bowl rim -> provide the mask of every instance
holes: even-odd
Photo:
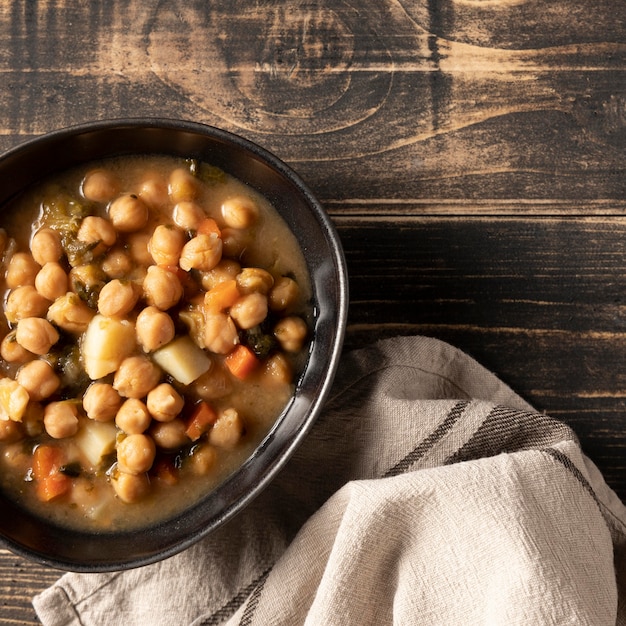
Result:
[[[314,314],[316,328],[322,314],[327,325],[332,325],[332,336],[328,339],[330,350],[326,356],[324,377],[316,387],[314,397],[308,398],[307,408],[294,436],[272,453],[262,475],[246,492],[225,508],[219,518],[212,519],[205,527],[154,552],[137,557],[112,561],[85,561],[80,558],[63,558],[43,553],[16,541],[0,528],[0,543],[16,554],[48,566],[68,571],[85,572],[101,572],[125,570],[150,564],[171,557],[194,544],[234,517],[251,503],[276,477],[308,434],[328,398],[339,364],[347,323],[349,297],[348,272],[343,248],[336,229],[328,214],[298,173],[273,153],[253,141],[229,131],[199,122],[162,117],[122,117],[85,122],[50,131],[24,141],[0,154],[0,171],[11,160],[25,159],[33,150],[38,151],[42,146],[71,141],[99,133],[137,130],[148,133],[153,129],[176,133],[182,132],[230,145],[250,155],[275,172],[290,185],[302,198],[324,237],[333,276],[335,291],[334,310],[321,307]],[[242,466],[220,483],[219,487],[237,479],[259,455],[261,451],[273,445],[273,437],[285,415],[291,411],[292,399],[268,434]],[[156,525],[165,527],[188,514],[188,510]],[[87,533],[65,530],[70,533],[98,538],[99,532]],[[0,199],[0,211],[10,200],[10,196]],[[107,154],[88,158],[85,162],[115,155]],[[305,378],[309,366],[308,362],[298,384]],[[125,154],[140,154],[146,151],[128,150]],[[315,336],[311,344],[311,352],[316,349]],[[312,290],[316,279],[311,275]],[[67,167],[57,167],[56,171],[63,171]],[[207,494],[195,508],[200,507]]]

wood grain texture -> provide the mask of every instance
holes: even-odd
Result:
[[[626,494],[624,481],[626,440],[619,425],[626,405],[626,273],[625,263],[626,218],[549,218],[533,220],[506,217],[476,218],[457,217],[386,221],[368,225],[351,223],[353,218],[336,219],[346,249],[352,292],[347,346],[357,348],[373,336],[418,333],[438,337],[464,349],[507,382],[539,410],[546,411],[571,424],[581,438],[583,447],[623,498]],[[386,258],[394,250],[393,263]]]
[[[154,0],[93,3],[64,0],[17,0],[0,4],[0,149],[7,149],[44,132],[93,119],[130,116],[158,116],[184,118],[219,126],[258,142],[295,167],[329,211],[342,236],[352,281],[347,350],[395,334],[423,333],[444,339],[466,350],[537,407],[573,424],[585,449],[621,497],[626,500],[626,50],[626,5],[619,0],[300,0]],[[59,574],[0,551],[2,590],[0,622],[20,624],[35,623],[29,597],[52,582]]]

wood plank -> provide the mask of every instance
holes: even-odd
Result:
[[[5,624],[39,624],[31,602],[32,597],[54,583],[63,572],[38,565],[15,555],[8,551],[0,549],[0,623]]]
[[[518,218],[496,217],[402,218],[393,222],[350,218],[334,215],[345,249],[349,269],[351,294],[347,348],[351,349],[378,338],[400,334],[423,334],[440,338],[465,350],[503,379],[538,409],[547,411],[571,424],[579,435],[584,448],[605,473],[607,480],[623,499],[626,495],[626,427],[626,267],[626,218]]]

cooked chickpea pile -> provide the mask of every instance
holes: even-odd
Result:
[[[247,430],[245,409],[233,400],[232,390],[248,383],[271,389],[292,383],[295,358],[306,349],[309,331],[304,315],[301,287],[293,276],[274,274],[272,269],[247,265],[244,260],[261,218],[258,202],[243,194],[223,198],[218,209],[205,201],[218,181],[204,181],[199,164],[180,163],[166,174],[147,175],[128,190],[115,170],[101,167],[86,172],[78,189],[42,202],[41,216],[33,229],[29,249],[17,249],[16,240],[4,236],[5,335],[0,345],[2,376],[0,380],[0,441],[9,444],[20,442],[29,450],[26,479],[38,486],[40,500],[72,501],[72,490],[88,481],[101,480],[112,486],[118,499],[129,504],[147,497],[156,482],[175,485],[185,474],[204,475],[211,472],[219,455],[237,447]]]

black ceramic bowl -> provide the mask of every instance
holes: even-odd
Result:
[[[16,195],[42,178],[88,161],[118,155],[155,153],[194,158],[214,164],[256,189],[272,203],[293,231],[303,251],[311,278],[314,304],[313,338],[307,363],[291,401],[268,435],[248,460],[212,492],[175,518],[144,529],[113,534],[76,532],[40,520],[0,493],[0,541],[12,551],[41,563],[66,570],[88,572],[120,570],[148,564],[170,556],[191,545],[233,517],[266,487],[306,435],[320,411],[330,388],[340,354],[346,322],[348,301],[347,274],[342,249],[336,231],[319,203],[295,173],[277,158],[260,147],[240,137],[218,129],[195,123],[160,119],[138,120],[129,119],[95,122],[50,133],[23,144],[0,157],[0,208]]]

